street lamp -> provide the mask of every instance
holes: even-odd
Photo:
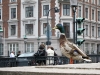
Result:
[[[77,4],[77,0],[70,0],[70,4],[72,8],[73,12],[73,42],[76,43],[77,35],[76,36],[77,25],[75,25],[76,21],[75,19],[75,15]]]
[[[58,7],[53,7],[55,8],[50,8],[52,9],[48,10],[47,15],[47,38],[46,45],[51,45],[50,38],[50,26],[48,21],[49,11],[53,9],[54,9],[56,14],[56,12],[60,12],[59,11]]]
[[[77,35],[76,36],[77,25],[75,25],[76,21],[75,19],[75,15],[77,4],[77,0],[70,0],[70,4],[73,10],[73,16],[74,14],[73,19],[73,42],[76,43]],[[74,62],[72,58],[70,58],[70,64],[73,64]],[[76,28],[76,29],[75,30],[75,28]]]
[[[26,52],[26,48],[27,38],[25,34],[24,37],[24,44],[25,54]]]

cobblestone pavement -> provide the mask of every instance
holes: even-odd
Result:
[[[0,68],[0,71],[14,71],[18,72],[16,71],[20,72],[18,71],[25,72],[32,72],[47,73],[63,73],[61,74],[66,73],[66,74],[69,73],[77,75],[76,74],[82,75],[80,74],[91,75],[100,75],[100,63],[85,63],[83,64],[72,64],[60,65],[56,65],[52,66],[54,65],[44,66],[31,66],[17,67],[12,67]]]

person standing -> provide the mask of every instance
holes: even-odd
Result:
[[[51,49],[51,45],[50,47],[49,45],[46,51],[48,57],[46,61],[46,64],[49,65],[53,65],[54,63],[54,50]]]
[[[14,52],[13,50],[10,55],[10,57],[15,57]]]
[[[51,47],[51,48],[54,52],[54,65],[56,65],[58,61],[58,57],[56,56],[58,56],[54,50],[54,47]]]
[[[21,53],[21,51],[18,51],[17,56],[18,57]]]
[[[38,51],[37,52],[38,56],[36,57],[40,57],[38,58],[42,57],[42,60],[39,60],[37,61],[38,65],[46,65],[46,59],[45,55],[46,57],[45,45],[43,44],[42,43],[39,47]]]

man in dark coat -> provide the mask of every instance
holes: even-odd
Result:
[[[39,60],[36,62],[40,65],[44,65],[42,64],[46,65],[46,59],[45,55],[46,57],[45,45],[43,44],[42,43],[39,47],[38,51],[37,52],[38,56],[36,57],[39,58]],[[40,59],[41,58],[41,61]]]

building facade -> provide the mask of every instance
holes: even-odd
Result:
[[[61,53],[59,49],[58,34],[53,30],[52,29],[56,24],[60,23],[64,26],[65,30],[66,37],[70,40],[72,41],[73,37],[73,13],[72,8],[70,5],[70,4],[69,0],[10,0],[4,1],[6,0],[0,0],[0,26],[2,27],[3,31],[4,32],[0,32],[0,55],[3,56],[9,56],[10,52],[13,51],[14,51],[16,56],[17,51],[21,51],[21,53],[28,52],[36,52],[40,43],[46,43],[47,39],[47,13],[49,9],[48,21],[50,26],[50,29],[52,33],[50,33],[51,37],[50,40],[52,44],[51,44],[55,49],[56,53],[59,55],[61,55]],[[78,27],[82,27],[86,29],[85,30],[84,33],[80,36],[78,37],[85,39],[85,42],[79,47],[85,52],[88,54],[99,54],[100,52],[100,0],[78,0],[78,5],[76,11],[76,18],[81,17],[83,18],[84,16],[85,20],[84,23],[80,26]],[[59,13],[55,13],[54,8],[56,7],[60,8]]]

